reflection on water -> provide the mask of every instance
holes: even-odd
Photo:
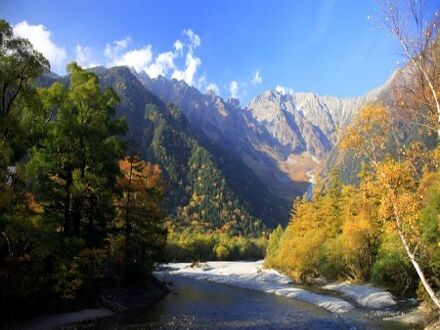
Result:
[[[286,298],[250,290],[202,281],[172,277],[172,293],[168,294],[165,298],[155,305],[146,309],[139,310],[121,319],[108,321],[101,325],[105,327],[118,327],[124,329],[329,329],[402,329],[402,327],[394,324],[367,319],[357,312],[340,315],[332,314],[318,307]]]

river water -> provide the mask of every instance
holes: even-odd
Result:
[[[326,329],[330,330],[337,329],[403,329],[401,325],[383,321],[373,318],[367,317],[365,311],[355,311],[343,314],[333,314],[315,306],[290,299],[253,290],[233,287],[227,285],[173,276],[168,279],[174,283],[171,287],[172,292],[166,296],[154,306],[136,311],[121,319],[108,320],[101,324],[103,328],[116,327],[123,329]]]

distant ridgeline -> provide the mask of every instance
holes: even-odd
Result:
[[[195,135],[189,122],[176,106],[166,105],[144,87],[127,67],[116,67],[108,69],[100,67],[92,69],[97,75],[103,87],[112,87],[121,99],[116,114],[126,117],[129,129],[128,136],[132,150],[140,154],[142,158],[151,162],[158,163],[163,170],[167,186],[164,198],[167,211],[174,225],[185,227],[190,226],[199,230],[220,229],[232,235],[260,235],[265,229],[287,220],[288,208],[281,209],[280,204],[251,171],[225,150],[199,135]],[[46,86],[57,80],[68,84],[68,77],[57,77],[53,75],[45,75],[39,79],[39,84]]]

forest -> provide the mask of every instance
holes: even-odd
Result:
[[[0,181],[0,249],[1,253],[0,294],[2,320],[34,313],[43,308],[45,312],[56,309],[62,301],[61,309],[83,304],[87,305],[100,285],[122,283],[144,283],[154,263],[162,255],[166,240],[165,218],[160,208],[163,186],[160,167],[141,160],[135,155],[127,154],[127,142],[122,138],[127,130],[125,119],[113,117],[119,98],[112,89],[102,90],[95,74],[86,71],[74,63],[67,67],[71,82],[66,86],[57,82],[46,88],[35,87],[35,79],[50,68],[48,62],[27,40],[14,37],[10,25],[4,19],[0,23],[1,74],[2,92],[0,131],[0,176],[5,179]],[[45,307],[39,304],[44,299]]]
[[[438,146],[429,147],[417,140],[405,146],[394,133],[403,131],[404,120],[417,120],[421,113],[411,114],[410,118],[402,118],[401,113],[393,113],[393,108],[387,108],[380,103],[364,107],[346,132],[340,143],[341,150],[351,151],[353,157],[360,157],[359,184],[343,184],[335,167],[328,181],[317,186],[311,199],[299,198],[295,201],[289,225],[284,229],[280,226],[270,234],[265,263],[266,267],[273,267],[283,271],[299,282],[312,283],[318,277],[336,280],[348,280],[355,283],[371,282],[393,289],[399,296],[416,293],[431,306],[433,313],[440,307],[438,298],[440,269],[440,150]],[[428,135],[436,136],[437,118],[429,108],[421,108],[431,119],[432,128]],[[394,125],[399,125],[398,131]]]

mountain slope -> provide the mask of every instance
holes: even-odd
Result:
[[[163,172],[167,187],[164,197],[164,201],[167,213],[174,224],[184,227],[197,227],[202,230],[211,229],[220,229],[233,235],[259,235],[265,228],[260,215],[268,215],[268,225],[275,225],[274,219],[269,217],[277,206],[263,211],[235,192],[231,180],[220,168],[212,154],[199,142],[199,137],[194,134],[191,125],[177,107],[165,105],[162,101],[144,87],[127,67],[115,67],[107,69],[102,66],[91,69],[98,77],[103,88],[112,87],[121,99],[116,111],[117,116],[124,116],[127,120],[129,130],[127,134],[131,152],[138,152],[143,159],[159,164]],[[56,81],[69,84],[69,77],[58,77],[46,75],[39,80],[40,86],[47,86]],[[270,201],[258,201],[262,204],[268,206]],[[224,154],[223,160],[228,161],[228,155]],[[243,179],[249,178],[249,174],[243,174]]]
[[[276,216],[278,222],[286,223],[293,196],[301,195],[306,191],[309,184],[306,179],[292,180],[279,166],[277,159],[270,153],[277,152],[277,145],[270,136],[264,126],[259,125],[252,117],[249,112],[240,107],[238,100],[232,99],[224,100],[211,92],[203,94],[195,88],[188,85],[184,82],[173,79],[169,80],[162,77],[151,79],[144,73],[137,75],[145,86],[165,102],[176,104],[182,111],[191,123],[197,135],[201,137],[207,137],[211,144],[219,146],[240,163],[241,173],[253,173],[258,179],[258,186],[267,187],[271,195],[276,195],[277,204],[282,206],[281,214]]]
[[[234,234],[250,234],[260,232],[263,228],[260,217],[248,201],[237,194],[231,186],[230,181],[220,169],[214,158],[193,133],[191,125],[177,108],[172,106],[168,107],[144,87],[128,68],[122,67],[116,67],[108,69],[99,68],[95,70],[103,86],[113,88],[122,100],[117,110],[117,114],[125,116],[128,122],[130,138],[137,144],[141,154],[147,160],[158,163],[164,170],[167,183],[169,187],[165,196],[169,212],[177,223],[208,228],[223,228]]]
[[[247,107],[242,108],[237,100],[231,99],[226,101],[211,92],[204,94],[184,82],[160,77],[151,80],[144,72],[137,75],[145,86],[165,102],[178,105],[193,126],[195,133],[207,137],[214,143],[229,151],[255,173],[271,192],[289,203],[294,197],[305,193],[319,165],[335,147],[339,140],[341,131],[348,125],[362,106],[377,99],[383,88],[371,92],[361,97],[346,99],[339,99],[328,96],[320,96],[313,93],[294,93],[279,89],[265,91],[250,102]]]
[[[387,132],[388,136],[388,141],[382,151],[382,156],[390,155],[398,159],[399,157],[399,152],[414,143],[419,143],[423,148],[432,149],[436,147],[436,136],[429,131],[420,126],[414,125],[408,125],[407,110],[402,110],[398,105],[401,100],[399,91],[412,89],[407,85],[412,83],[414,73],[407,66],[394,73],[383,87],[375,91],[375,100],[386,107],[395,128],[395,132]],[[340,177],[344,183],[356,183],[359,181],[358,174],[361,168],[361,164],[364,160],[368,163],[369,159],[358,159],[350,150],[342,150],[337,143],[328,154],[320,166],[320,176],[325,179],[329,177],[331,171],[334,167],[338,170]],[[405,154],[400,154],[401,157]]]
[[[341,152],[337,146],[345,128],[365,104],[377,101],[390,102],[389,91],[393,78],[382,87],[361,97],[345,99],[317,95],[313,93],[294,93],[279,89],[266,91],[252,100],[246,108],[242,108],[237,100],[232,99],[224,100],[210,91],[206,95],[182,81],[160,77],[151,80],[145,73],[135,73],[124,67],[105,68],[99,67],[93,69],[104,87],[113,87],[122,100],[117,113],[126,117],[130,129],[129,136],[145,159],[159,163],[164,170],[170,188],[166,195],[167,207],[175,222],[203,227],[220,228],[246,234],[261,230],[260,218],[269,227],[286,222],[293,197],[304,194],[318,171],[325,177],[333,167],[340,167],[343,178],[355,178],[360,165],[349,153]]]
[[[151,80],[144,72],[137,76],[148,89],[167,103],[176,104],[190,122],[194,132],[202,144],[215,158],[216,162],[229,180],[230,184],[243,200],[247,200],[254,213],[259,215],[265,222],[271,225],[287,222],[292,200],[289,196],[302,194],[308,186],[307,182],[292,189],[290,179],[277,168],[271,157],[254,148],[254,142],[260,138],[260,133],[249,129],[248,126],[252,124],[248,118],[248,114],[239,107],[237,100],[224,100],[213,93],[203,94],[195,88],[187,85],[184,81],[170,80],[160,77]],[[260,175],[263,171],[270,180],[262,180]],[[268,181],[274,184],[277,189],[272,189]],[[257,166],[260,172],[256,170]]]

